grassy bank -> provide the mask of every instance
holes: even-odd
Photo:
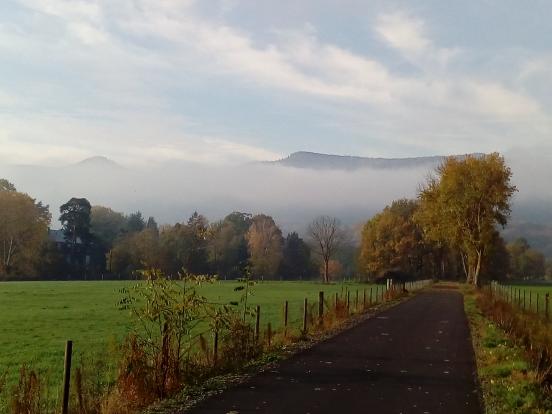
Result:
[[[484,315],[477,303],[477,293],[467,287],[464,293],[466,313],[469,319],[478,369],[478,373],[484,397],[487,414],[501,414],[505,413],[518,414],[531,414],[552,413],[552,401],[549,394],[541,386],[536,370],[532,366],[524,349],[520,346],[499,327]]]

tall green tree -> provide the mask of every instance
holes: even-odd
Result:
[[[477,156],[469,156],[464,159],[449,158],[436,170],[436,176],[430,177],[419,193],[420,209],[415,217],[423,230],[425,237],[436,242],[443,243],[459,252],[467,281],[472,284],[479,285],[482,266],[492,244],[496,226],[506,226],[510,213],[510,200],[517,188],[511,184],[512,173],[501,155],[494,153],[489,155]]]
[[[491,242],[487,252],[482,262],[482,273],[490,280],[503,280],[507,277],[510,270],[511,259],[506,243],[498,231],[495,231],[494,235],[491,239]]]
[[[60,220],[66,239],[75,246],[79,242],[84,245],[88,245],[91,239],[91,211],[92,209],[89,201],[84,198],[72,198],[60,207]]]
[[[209,269],[207,245],[208,243],[208,221],[204,216],[195,212],[188,220],[186,224],[181,223],[177,223],[173,226],[165,226],[161,229],[159,237],[160,245],[162,269],[168,274],[174,275],[183,269],[192,274],[204,274],[208,273]]]
[[[159,231],[159,227],[154,217],[152,216],[150,216],[147,221],[146,224],[146,228],[154,231],[158,233]]]
[[[152,229],[145,229],[139,232],[126,233],[117,239],[113,247],[109,253],[107,262],[109,271],[114,274],[124,278],[132,277],[136,271],[152,268],[159,268],[163,267],[162,256],[160,249],[159,233]]]
[[[90,230],[93,236],[108,250],[111,248],[116,238],[122,234],[126,224],[126,217],[121,213],[114,211],[110,208],[101,206],[92,206],[91,211]]]
[[[307,243],[295,232],[291,232],[287,236],[284,242],[282,261],[280,271],[281,277],[285,279],[298,280],[309,279],[314,274],[314,268],[311,259],[311,250]]]
[[[225,278],[234,278],[243,276],[248,263],[249,257],[248,244],[246,238],[252,219],[250,214],[239,212],[233,212],[220,221],[209,226],[207,234],[208,240],[208,252],[211,271]]]
[[[209,223],[206,217],[196,212],[195,211],[188,220],[187,225],[188,235],[187,233],[189,249],[184,262],[184,268],[189,272],[193,274],[205,274],[209,271],[207,246],[208,228]]]
[[[136,211],[138,212],[131,213],[127,218],[127,220],[125,228],[126,231],[131,233],[134,232],[141,232],[146,227],[146,223],[140,211]]]
[[[510,258],[510,273],[513,278],[524,279],[536,279],[544,277],[546,269],[544,255],[540,252],[534,249],[532,249],[527,240],[523,238],[518,238],[518,239],[508,244],[507,248]]]

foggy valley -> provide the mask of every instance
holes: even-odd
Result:
[[[273,216],[284,232],[296,231],[302,234],[313,217],[323,214],[335,215],[346,225],[355,229],[395,199],[416,197],[416,190],[444,159],[440,156],[433,156],[402,159],[379,159],[362,157],[330,156],[323,154],[300,152],[281,160],[218,166],[176,160],[144,166],[127,166],[101,156],[90,158],[77,163],[57,166],[17,165],[0,165],[0,175],[14,182],[19,189],[50,205],[53,228],[60,228],[57,219],[59,206],[72,197],[85,197],[94,205],[102,205],[124,213],[140,211],[146,216],[154,216],[160,223],[171,224],[184,221],[195,211],[202,213],[212,221],[220,219],[232,211],[269,214]],[[546,188],[552,180],[552,172],[547,165],[551,150],[542,147],[539,151],[509,151],[505,156],[513,171],[513,182],[519,189],[513,199],[512,219],[504,233],[508,241],[523,236],[552,258],[552,197]]]

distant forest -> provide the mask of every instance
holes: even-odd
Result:
[[[154,217],[146,217],[139,211],[126,215],[105,206],[92,205],[86,198],[72,198],[59,208],[60,230],[51,230],[52,216],[48,206],[26,194],[17,191],[15,185],[4,179],[0,179],[0,280],[44,279],[127,279],[136,277],[137,271],[148,268],[160,269],[173,277],[183,273],[216,275],[222,279],[234,279],[248,275],[264,279],[305,280],[322,278],[326,282],[348,278],[375,280],[389,273],[412,279],[429,277],[451,279],[465,278],[476,284],[482,280],[512,278],[519,279],[552,277],[552,265],[523,238],[506,244],[499,230],[507,223],[510,212],[509,199],[516,190],[510,183],[511,172],[498,154],[460,158],[451,157],[445,160],[423,187],[415,200],[398,200],[364,223],[360,240],[335,217],[315,217],[304,236],[294,232],[285,235],[270,215],[233,212],[218,221],[211,222],[197,211],[184,221],[170,225],[159,225]]]
[[[72,198],[60,207],[59,218],[61,230],[50,230],[52,217],[48,207],[26,194],[18,192],[13,184],[6,180],[0,180],[0,241],[3,247],[3,259],[0,265],[0,278],[5,279],[126,279],[136,277],[136,271],[147,268],[159,268],[171,276],[181,272],[196,274],[215,274],[224,279],[234,279],[242,276],[247,272],[259,278],[292,280],[307,280],[321,277],[325,273],[324,257],[315,257],[318,248],[306,242],[295,232],[284,235],[269,215],[232,212],[222,220],[210,223],[204,216],[196,212],[184,222],[171,225],[159,225],[153,217],[145,218],[140,211],[127,215],[103,206],[93,206],[86,198]],[[339,236],[333,240],[332,257],[327,260],[328,277],[336,279],[356,275],[357,247],[336,218],[331,222]]]

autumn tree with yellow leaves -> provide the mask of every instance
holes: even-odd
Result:
[[[428,267],[432,265],[436,252],[435,246],[425,241],[420,227],[414,221],[413,217],[418,208],[418,202],[414,200],[402,199],[394,202],[366,223],[363,228],[362,233],[359,261],[360,270],[372,280],[386,271],[391,270],[399,270],[415,277],[428,270]]]
[[[250,227],[246,235],[250,257],[251,271],[253,275],[264,277],[272,277],[277,274],[283,255],[284,240],[281,231],[274,221],[272,217],[262,214],[260,214],[253,217]]]
[[[496,235],[497,227],[506,225],[511,212],[510,199],[517,190],[511,183],[512,172],[505,162],[504,158],[497,153],[487,155],[475,156],[467,156],[463,159],[449,157],[436,171],[436,175],[429,178],[419,192],[420,207],[415,217],[423,232],[425,238],[435,242],[445,244],[459,253],[467,282],[479,286],[482,267],[493,246]]]
[[[31,277],[35,275],[37,271],[36,267],[41,257],[42,250],[47,240],[49,226],[51,217],[47,206],[25,194],[17,191],[13,185],[3,178],[0,182],[0,278]]]

